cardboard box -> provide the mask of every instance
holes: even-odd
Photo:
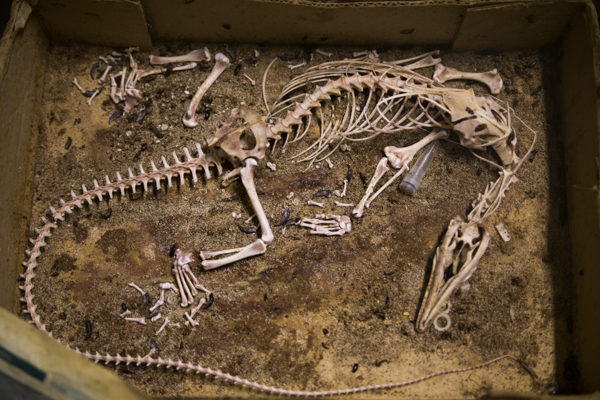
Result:
[[[457,52],[491,50],[497,51],[539,49],[549,45],[559,45],[561,49],[559,90],[564,151],[570,244],[572,257],[574,362],[567,369],[577,369],[579,393],[585,394],[600,390],[600,321],[597,316],[600,303],[600,234],[600,157],[598,99],[599,77],[598,43],[599,33],[596,12],[590,1],[459,2],[371,2],[249,1],[239,0],[176,2],[157,1],[15,0],[11,20],[0,42],[0,188],[0,267],[3,278],[0,282],[0,304],[6,311],[19,312],[17,280],[28,235],[34,168],[45,66],[50,43],[57,41],[92,43],[115,47],[134,46],[150,49],[154,41],[247,42],[377,45],[405,46],[422,45],[444,46]],[[50,374],[57,373],[69,382],[50,389],[8,364],[2,364],[2,371],[12,378],[13,389],[20,382],[52,396],[73,398],[82,393],[92,398],[134,397],[126,386],[111,374],[86,362],[2,310],[0,346]],[[103,385],[113,392],[100,391]]]

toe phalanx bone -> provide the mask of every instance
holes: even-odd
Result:
[[[197,126],[196,115],[196,111],[203,96],[217,79],[230,64],[229,59],[221,53],[218,53],[215,57],[215,64],[210,74],[198,89],[191,101],[184,115],[183,120],[184,125],[189,128]]]
[[[437,64],[433,78],[437,82],[444,83],[453,80],[474,80],[485,84],[490,90],[491,94],[499,94],[503,85],[503,81],[500,75],[496,69],[490,71],[479,73],[462,72],[452,68],[447,67],[441,64]]]
[[[351,221],[349,217],[330,214],[317,214],[314,219],[305,218],[301,218],[298,224],[302,227],[306,227],[311,229],[310,233],[313,234],[329,236],[340,236],[351,231]]]
[[[164,64],[182,62],[195,62],[210,61],[211,57],[209,50],[205,46],[204,48],[191,51],[190,53],[181,56],[167,57],[163,57],[152,55],[149,56],[150,64],[156,65],[159,64]]]
[[[517,180],[515,174],[533,147],[535,135],[531,147],[522,159],[516,155],[516,132],[512,125],[512,110],[499,105],[490,97],[476,97],[472,90],[448,89],[412,70],[425,56],[403,60],[392,65],[357,60],[332,62],[308,69],[306,73],[294,78],[284,90],[280,99],[309,83],[319,83],[313,93],[307,94],[302,102],[293,104],[295,98],[277,101],[270,116],[261,116],[242,103],[221,126],[210,141],[205,155],[199,144],[197,157],[193,158],[188,150],[184,149],[187,160],[182,163],[174,154],[175,164],[169,166],[163,158],[164,168],[157,169],[152,162],[152,170],[135,175],[130,170],[128,179],[123,179],[117,173],[117,181],[99,185],[88,191],[83,185],[81,194],[71,193],[72,199],[68,202],[61,200],[59,209],[51,209],[52,221],[44,220],[28,253],[29,258],[25,263],[24,284],[20,287],[24,294],[21,300],[25,304],[32,323],[48,335],[53,336],[37,312],[33,294],[35,269],[47,238],[74,208],[82,208],[85,202],[108,200],[117,192],[134,191],[139,184],[145,191],[152,182],[159,189],[161,180],[166,179],[170,186],[172,176],[178,175],[183,186],[185,174],[191,174],[193,181],[197,182],[196,169],[203,167],[209,179],[209,166],[215,165],[221,175],[221,162],[228,160],[234,168],[227,177],[240,176],[260,223],[262,237],[246,247],[214,252],[200,252],[206,268],[212,268],[265,252],[273,236],[254,187],[254,170],[264,157],[269,140],[281,140],[280,134],[301,137],[305,130],[298,129],[306,125],[313,112],[322,110],[326,101],[343,94],[349,98],[346,112],[341,120],[331,117],[332,121],[312,146],[302,154],[311,151],[302,161],[314,162],[332,147],[334,152],[343,141],[367,140],[382,133],[395,133],[410,129],[444,129],[456,131],[462,145],[500,170],[500,177],[479,196],[466,220],[454,218],[438,250],[431,277],[419,314],[417,330],[425,330],[441,314],[446,313],[448,300],[454,291],[472,275],[489,242],[489,235],[478,226],[497,209],[508,187]],[[83,353],[76,349],[77,353],[97,362],[131,363],[178,368],[221,378],[272,393],[308,396],[346,394],[370,390],[403,386],[444,374],[470,371],[505,359],[518,360],[511,356],[503,356],[472,367],[432,374],[412,381],[339,390],[314,392],[293,391],[262,385],[194,364],[157,358]],[[485,159],[474,151],[492,148],[501,160],[501,165]],[[290,103],[296,107],[284,117],[277,117],[280,109]],[[357,92],[363,92],[365,100],[363,107],[358,107]],[[451,265],[456,273],[447,279],[444,269]],[[249,128],[254,136],[251,144],[244,132]],[[214,256],[236,254],[219,260],[208,260]],[[274,118],[274,123],[267,123],[267,117]],[[374,59],[375,53],[364,56]],[[241,119],[243,124],[233,124]]]

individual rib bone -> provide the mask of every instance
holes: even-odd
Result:
[[[436,82],[443,83],[452,80],[474,80],[485,84],[490,90],[492,94],[497,94],[501,91],[503,84],[502,78],[496,69],[481,73],[474,73],[462,72],[452,68],[447,67],[442,64],[437,64],[433,78]]]
[[[315,52],[319,54],[323,55],[327,57],[332,57],[333,55],[333,53],[323,51],[319,49],[316,49]]]
[[[149,56],[150,64],[156,65],[159,64],[163,64],[181,62],[195,62],[210,61],[211,56],[209,51],[205,46],[204,48],[191,51],[191,52],[181,56],[167,57],[163,57],[152,55]]]
[[[183,118],[183,122],[186,127],[193,127],[197,126],[196,115],[196,111],[201,99],[216,80],[230,64],[229,59],[221,53],[218,53],[215,57],[215,64],[212,71],[203,83],[198,89],[191,101]]]

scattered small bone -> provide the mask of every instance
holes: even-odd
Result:
[[[72,82],[84,96],[88,97],[92,97],[94,94],[94,92],[87,90],[83,89],[78,83],[76,78],[74,78],[74,79]]]
[[[340,147],[341,150],[345,152],[350,152],[351,150],[351,146],[346,144],[341,144]]]
[[[153,322],[154,322],[162,318],[161,314],[159,313],[150,319],[152,323]]]
[[[311,229],[310,233],[315,234],[329,236],[340,236],[352,230],[351,221],[349,217],[329,214],[316,214],[315,219],[303,218],[297,223],[302,227],[306,227]]]
[[[171,290],[177,294],[179,293],[179,292],[176,286],[170,283],[162,283],[161,285],[160,283],[160,288],[166,290]]]
[[[513,306],[511,306],[510,309],[510,315],[512,322],[515,322],[516,318],[516,316]]]
[[[260,54],[258,50],[254,49],[254,55],[257,59],[260,55]]]
[[[159,126],[162,131],[166,131],[168,129],[168,125],[167,124],[163,124]]]
[[[334,167],[333,163],[331,162],[329,158],[326,158],[325,161],[327,162],[328,166],[330,169]]]
[[[508,232],[503,223],[499,223],[501,224],[496,225],[496,228],[503,241],[507,242],[511,240],[510,234]]]
[[[98,89],[94,91],[92,95],[86,102],[89,105],[91,105],[92,100],[102,91],[102,89]]]
[[[343,203],[336,201],[335,200],[335,205],[339,207],[353,207],[355,206],[354,203]]]
[[[244,224],[249,224],[252,220],[252,219],[256,217],[256,214],[254,214],[246,220],[245,219]]]
[[[198,326],[199,324],[199,323],[193,320],[187,312],[185,312],[185,316],[188,320],[189,324],[193,327]],[[186,325],[188,324],[187,322]]]
[[[178,323],[170,323],[169,326],[175,328],[180,328],[180,324]]]
[[[165,317],[165,320],[163,324],[156,333],[156,335],[160,334],[164,329],[166,326],[170,321],[168,317]]]
[[[294,196],[294,192],[290,192],[286,197],[288,200],[292,198]]]
[[[201,298],[197,306],[191,310],[190,315],[190,316],[192,319],[195,315],[201,308],[205,303],[207,301],[203,298]]]
[[[319,49],[316,49],[315,52],[319,54],[323,55],[327,57],[332,57],[333,55],[333,53],[323,51]]]
[[[267,161],[266,166],[273,171],[276,171],[276,164],[269,162],[268,163]]]
[[[312,205],[317,206],[323,208],[324,206],[324,204],[316,202],[312,200],[310,200],[306,203],[309,205]]]
[[[157,64],[163,64],[179,62],[188,62],[192,61],[197,62],[206,61],[210,61],[211,56],[209,50],[205,47],[201,49],[194,50],[187,54],[181,56],[167,57],[162,57],[151,55],[149,56],[150,60],[150,64],[156,65]]]
[[[108,65],[101,77],[98,81],[99,84],[101,84],[105,82],[109,72],[113,69],[112,65]]]
[[[146,292],[145,292],[134,283],[132,282],[133,283],[129,283],[128,286],[132,287],[137,290],[142,294],[142,296],[146,294]]]
[[[253,85],[251,86],[255,86],[256,82],[245,73],[242,75],[247,78],[250,82]]]
[[[126,318],[124,317],[131,314],[131,311],[127,310],[121,314],[120,315],[121,318]]]
[[[147,325],[145,319],[145,317],[140,317],[142,318],[125,318],[125,320],[131,322],[135,322],[143,325]]]
[[[288,68],[292,70],[298,68],[302,67],[306,65],[308,65],[307,64],[306,60],[303,60],[300,64],[294,65],[288,65]]]
[[[234,219],[238,216],[237,215],[235,212],[232,212],[232,216]]]

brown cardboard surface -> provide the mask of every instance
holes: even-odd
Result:
[[[597,287],[600,280],[600,199],[598,190],[599,186],[600,155],[598,131],[599,122],[597,90],[599,86],[598,43],[598,21],[592,18],[595,13],[591,4],[586,13],[579,13],[570,25],[571,29],[565,36],[563,46],[562,103],[565,156],[567,164],[567,182],[569,226],[571,231],[573,275],[575,304],[574,315],[574,332],[576,355],[580,377],[580,390],[585,393],[600,389],[600,340],[600,323],[597,312],[600,308],[600,292]]]
[[[412,44],[449,44],[458,30],[465,7],[445,5],[417,6],[406,6],[401,3],[379,7],[362,6],[331,8],[273,2],[264,2],[229,0],[216,1],[206,0],[197,0],[188,4],[182,1],[166,2],[159,0],[143,0],[142,4],[150,25],[153,40],[179,40],[217,42],[231,42],[306,43],[327,45],[340,44],[371,45],[393,44],[397,46]]]
[[[26,243],[31,204],[33,180],[33,164],[37,139],[38,118],[41,100],[47,50],[47,42],[35,18],[29,18],[24,28],[17,33],[9,55],[2,58],[7,62],[6,72],[0,84],[0,161],[0,214],[0,265],[2,278],[0,282],[0,306],[12,310],[15,306],[15,284]]]
[[[505,4],[479,7],[473,6],[467,9],[459,33],[455,39],[453,49],[458,51],[479,50],[483,49],[508,50],[527,48],[538,48],[554,42],[562,35],[564,28],[571,19],[576,8],[576,4],[568,2],[532,2],[529,3]]]
[[[151,48],[151,41],[146,24],[143,10],[139,1],[133,0],[104,0],[100,1],[84,0],[40,0],[34,2],[34,12],[43,27],[45,32],[52,40],[61,41],[71,41],[98,44],[117,47],[139,46],[145,49]]]

